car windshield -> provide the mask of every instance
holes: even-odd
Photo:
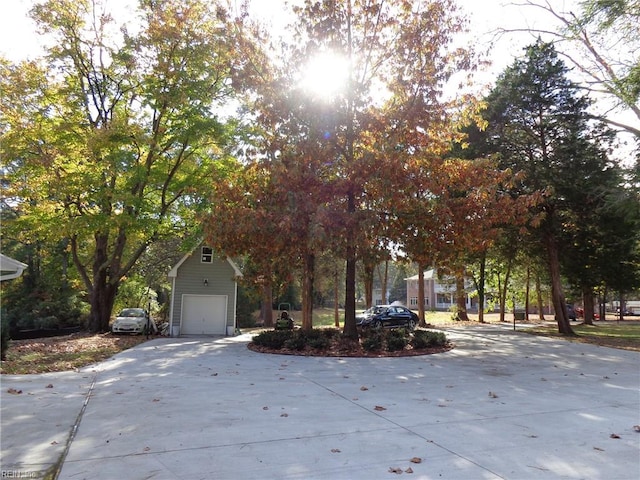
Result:
[[[140,317],[144,316],[144,310],[142,309],[137,309],[134,308],[130,309],[126,309],[122,310],[118,316],[123,317]]]
[[[376,306],[368,309],[363,312],[367,315],[370,315],[382,313],[384,310],[385,312],[386,307],[380,306]]]

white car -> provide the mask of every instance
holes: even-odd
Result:
[[[141,308],[125,308],[117,316],[112,326],[112,333],[127,333],[140,334],[147,333],[147,320],[149,323],[149,333],[157,333],[157,327],[146,311]]]

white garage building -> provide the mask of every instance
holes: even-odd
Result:
[[[237,278],[243,275],[231,259],[221,259],[208,246],[200,245],[193,251],[182,258],[171,270],[168,275],[172,283],[170,315],[170,336],[209,335],[233,335],[236,328]]]

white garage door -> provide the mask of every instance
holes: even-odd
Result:
[[[205,296],[207,295],[184,295],[182,301],[182,318],[180,332],[183,335],[226,335],[227,300],[227,296],[217,295]]]

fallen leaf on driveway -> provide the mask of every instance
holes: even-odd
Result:
[[[418,457],[414,457],[409,460],[413,463],[418,464],[422,462],[422,459]]]
[[[148,447],[146,447],[142,450],[146,452],[151,450],[150,447],[146,446]]]
[[[341,450],[339,449],[334,449],[336,448],[332,449],[331,448],[331,453],[341,453]]]
[[[286,413],[283,413],[279,416],[282,417],[287,417],[290,416]]]
[[[633,429],[637,432],[640,432],[640,425],[634,425]]]
[[[618,435],[614,433],[613,432],[610,436],[610,438],[615,439],[619,439],[622,438]]]
[[[411,467],[408,467],[405,471],[405,473],[410,474],[414,473]]]
[[[360,389],[362,391],[366,391],[369,389],[365,386],[361,386]]]
[[[53,384],[49,384],[44,388],[53,388]]]
[[[400,468],[394,467],[390,467],[389,469],[389,473],[402,474],[403,472],[404,471]]]
[[[269,408],[270,407],[267,406],[263,407],[263,410],[269,410]]]
[[[375,406],[374,409],[376,411],[385,411],[386,409],[385,407],[379,406]]]
[[[498,395],[495,393],[490,391],[489,393],[489,397],[494,398],[498,398]]]
[[[22,394],[22,390],[18,390],[14,388],[10,388],[6,391],[10,394],[19,395],[17,394]]]

